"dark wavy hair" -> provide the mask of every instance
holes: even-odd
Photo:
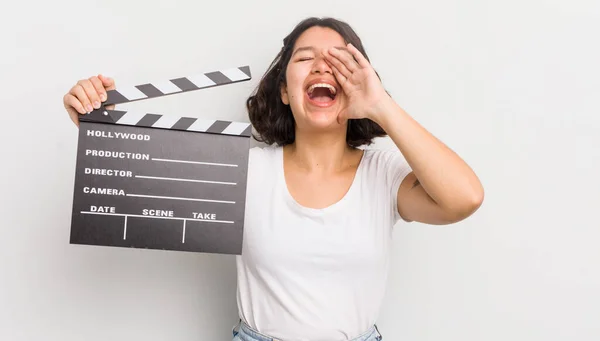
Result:
[[[274,59],[255,90],[246,102],[250,121],[256,133],[252,135],[257,141],[269,144],[287,145],[293,143],[295,139],[295,121],[290,108],[281,101],[280,87],[286,84],[286,70],[292,54],[294,45],[301,34],[308,29],[315,26],[333,29],[340,34],[346,43],[351,43],[369,60],[361,41],[355,31],[345,22],[332,18],[320,18],[310,17],[300,22],[283,40],[283,47]],[[346,138],[347,144],[352,147],[371,144],[375,137],[385,136],[386,132],[376,123],[368,119],[352,119],[348,121]]]

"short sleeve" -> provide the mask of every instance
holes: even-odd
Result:
[[[394,215],[394,224],[400,220],[406,221],[400,216],[397,207],[397,200],[399,187],[408,174],[412,173],[412,169],[402,154],[399,150],[382,151],[381,163],[382,161],[384,163],[382,168],[385,172],[384,176],[386,185],[389,190],[390,202]]]

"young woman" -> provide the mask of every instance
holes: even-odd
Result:
[[[334,19],[309,18],[303,21],[284,39],[282,48],[247,103],[250,120],[256,132],[255,137],[268,145],[250,149],[243,253],[237,258],[239,323],[234,330],[234,340],[251,341],[276,340],[363,341],[382,340],[375,326],[387,281],[393,227],[399,220],[441,225],[461,221],[476,211],[483,201],[483,188],[476,175],[463,160],[409,116],[386,92],[370,62],[359,38],[349,25]],[[106,90],[115,89],[114,80],[100,75],[79,81],[64,97],[65,107],[77,125],[77,115],[99,107],[106,97]],[[359,148],[370,144],[374,138],[388,135],[398,148],[390,152]]]

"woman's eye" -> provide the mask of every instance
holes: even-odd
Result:
[[[303,57],[298,60],[300,61],[305,61],[310,60],[313,58],[309,57]]]

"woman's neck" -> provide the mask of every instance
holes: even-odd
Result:
[[[342,171],[355,164],[356,154],[357,150],[347,145],[345,135],[333,134],[305,134],[296,132],[295,142],[284,149],[286,157],[298,167],[310,172],[317,172],[332,173]]]

